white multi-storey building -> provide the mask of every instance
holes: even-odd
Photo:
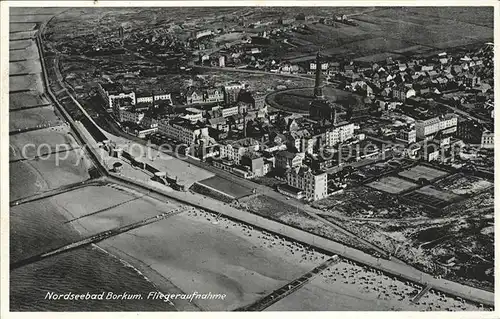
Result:
[[[204,98],[204,102],[209,103],[217,102],[221,102],[224,101],[224,92],[222,89],[216,88],[210,88],[205,90]]]
[[[490,149],[494,148],[494,132],[488,131],[486,131],[482,133],[481,140],[481,147]]]
[[[229,105],[233,103],[237,102],[238,95],[240,91],[240,90],[244,88],[244,84],[237,82],[233,82],[226,84],[224,87],[224,95],[225,103]]]
[[[136,103],[153,103],[153,101],[166,101],[170,103],[168,104],[173,104],[171,96],[171,94],[167,94],[161,93],[163,94],[153,95],[137,95],[136,98]]]
[[[220,152],[221,158],[227,159],[239,164],[243,155],[247,153],[252,153],[258,151],[260,147],[258,142],[251,138],[247,138],[236,141],[224,143],[220,145]]]
[[[184,119],[188,120],[192,122],[202,121],[204,120],[203,115],[202,113],[187,113],[181,116],[180,117]]]
[[[286,175],[287,177],[287,183],[288,185],[304,191],[304,197],[308,200],[319,200],[328,196],[327,177],[327,173],[322,171],[314,172],[311,168],[304,166],[300,167],[294,168],[288,170]]]
[[[206,126],[198,124],[199,123],[193,124],[191,121],[183,119],[177,118],[172,120],[166,119],[161,119],[158,124],[158,131],[159,133],[185,144],[189,145],[193,145],[199,140],[208,140],[209,136],[208,129]]]
[[[417,139],[421,140],[425,139],[434,134],[440,131],[445,131],[445,133],[452,133],[456,132],[458,120],[456,115],[452,114],[447,114],[442,117],[436,117],[425,120],[419,121],[416,122],[416,135]]]
[[[354,123],[341,122],[327,129],[322,133],[315,136],[315,139],[322,139],[319,147],[326,146],[335,146],[340,143],[342,143],[352,138],[356,135],[354,133],[355,127]]]
[[[120,109],[118,110],[119,120],[121,122],[130,122],[138,124],[141,122],[144,117],[144,112],[136,111],[129,109]]]
[[[416,131],[413,127],[412,129],[404,129],[399,131],[396,136],[396,139],[408,144],[410,144],[416,142]]]
[[[227,117],[238,114],[239,112],[238,106],[233,106],[235,107],[230,107],[222,109],[222,117]]]
[[[108,111],[112,111],[116,104],[117,100],[129,100],[131,105],[134,105],[136,100],[134,92],[123,92],[121,86],[115,83],[109,83],[101,84],[99,83],[97,87],[99,93],[106,103],[107,105]]]

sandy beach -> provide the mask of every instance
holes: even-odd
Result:
[[[130,190],[125,191],[114,185],[106,186],[90,186],[55,196],[53,200],[56,205],[62,209],[70,222],[78,231],[87,236],[136,222],[159,214],[177,209],[181,207],[178,203],[172,202],[160,202],[144,195]],[[75,198],[92,198],[92,201],[84,202],[75,201]]]
[[[199,211],[187,207],[185,212],[147,226],[142,227],[107,240],[98,245],[141,271],[165,293],[191,293],[195,291],[202,293],[222,293],[227,295],[226,300],[198,300],[195,305],[180,301],[174,301],[176,308],[183,310],[201,309],[206,310],[229,310],[248,304],[308,271],[324,260],[324,256],[316,252],[307,251],[299,246],[246,226],[221,217],[216,220],[215,215]],[[168,211],[182,207],[174,202],[167,202],[145,197],[133,191],[111,185],[109,186],[89,186],[33,203],[24,204],[14,208],[12,213],[24,220],[52,215],[54,227],[74,227],[80,235],[67,237],[69,239],[42,246],[53,248],[92,234],[127,224]],[[31,251],[17,254],[26,257],[41,251]],[[25,251],[20,247],[13,247],[17,251]]]
[[[9,64],[9,75],[14,75],[23,74],[30,73],[28,74],[38,73],[42,72],[41,66],[39,61],[37,60],[25,60],[27,61],[11,62]]]
[[[28,132],[20,134],[11,135],[9,141],[9,160],[11,161],[26,158],[32,158],[38,154],[38,150],[44,154],[52,151],[63,150],[66,148],[72,148],[79,147],[79,145],[71,134],[68,125],[62,125],[55,127]],[[48,145],[46,146],[40,146],[42,145]],[[59,150],[57,146],[57,145],[59,145]]]
[[[169,280],[187,294],[196,291],[202,293],[223,293],[227,295],[226,300],[199,300],[195,303],[204,310],[231,310],[255,301],[313,268],[324,260],[320,253],[308,252],[298,246],[238,223],[222,218],[216,219],[214,215],[192,209],[190,211],[109,239],[99,244],[102,248],[113,247],[145,263],[154,270]]]
[[[316,311],[320,310],[341,311],[474,311],[481,311],[480,307],[436,292],[432,290],[423,296],[418,303],[411,303],[412,298],[420,292],[422,287],[410,282],[402,281],[373,269],[355,264],[345,259],[344,261],[329,267],[312,281],[301,289],[266,309],[268,311]]]
[[[9,33],[9,41],[23,40],[28,39],[34,39],[36,36],[38,31],[32,30],[30,31],[22,31],[13,33]]]
[[[9,92],[24,91],[22,90],[34,91],[39,93],[43,93],[43,84],[41,74],[28,74],[30,75],[13,76],[9,77]]]
[[[9,44],[9,50],[16,50],[25,49],[31,46],[34,42],[34,40],[19,40],[17,41],[10,41]],[[9,72],[10,74],[10,69]]]
[[[24,257],[43,252],[41,250],[27,251],[25,247],[37,246],[44,251],[58,247],[105,230],[135,222],[159,213],[154,201],[133,192],[127,192],[112,186],[87,186],[47,198],[11,207],[11,216],[15,216],[16,223],[11,225],[12,234],[22,233],[21,227],[28,227],[40,236],[33,236],[33,240],[43,242],[43,245],[30,245],[31,237],[14,241],[20,248],[13,249],[23,253]],[[52,242],[45,242],[42,236],[51,233],[51,229],[58,229],[61,234],[60,239]],[[163,203],[162,209],[172,209],[179,206],[172,204]],[[44,218],[48,219],[51,223],[42,223],[36,222]],[[47,224],[53,225],[46,229],[36,228]],[[87,217],[83,217],[89,214],[94,214]],[[31,225],[30,221],[35,221]]]
[[[9,28],[9,32],[11,33],[15,33],[30,30],[34,30],[36,27],[36,23],[12,23],[11,21]]]
[[[103,242],[98,245],[145,272],[160,287],[168,288],[168,292],[182,291],[186,293],[198,292],[227,293],[227,299],[214,301],[198,301],[198,307],[205,310],[228,310],[250,303],[313,268],[324,259],[320,254],[312,252],[307,253],[308,259],[302,257],[298,246],[224,218],[216,219],[214,215],[189,208],[186,212],[114,237]],[[69,223],[86,236],[127,224],[181,207],[178,203],[161,201],[145,197],[130,190],[121,190],[114,186],[96,187],[90,186],[55,196],[51,201],[68,219],[80,218]],[[77,202],[74,198],[93,198],[93,201]],[[177,300],[179,308],[187,309],[190,307]]]
[[[48,126],[55,126],[60,125],[64,123],[56,114],[55,109],[51,106],[46,106],[33,109],[27,109],[9,113],[9,132],[20,130],[36,128],[42,128]]]
[[[329,257],[312,249],[211,213],[185,207],[182,213],[106,240],[97,245],[142,273],[163,293],[214,293],[226,294],[225,300],[195,300],[193,304],[182,300],[172,301],[177,310],[232,310],[251,303],[309,271]],[[333,265],[318,275],[307,285],[268,308],[268,311],[291,310],[327,310],[338,311],[361,310],[370,311],[393,310],[436,311],[482,310],[478,306],[432,291],[428,293],[416,304],[409,303],[422,287],[387,276],[375,270],[342,259],[340,263]],[[56,227],[68,233],[73,226],[81,235],[68,237],[65,241],[52,243],[54,247],[85,236],[137,221],[181,206],[174,202],[165,202],[147,197],[136,198],[139,193],[113,185],[103,186],[90,186],[55,196],[50,199],[14,207],[11,213],[21,220],[30,221],[51,216]],[[48,233],[52,230],[32,229],[38,233]],[[21,248],[12,247],[18,256]],[[80,218],[70,223],[65,221]],[[90,202],[85,198],[94,198]],[[37,240],[45,240],[38,236]]]
[[[39,60],[39,54],[37,46],[35,41],[32,40],[30,45],[22,49],[18,50],[10,50],[9,53],[9,60],[11,61],[28,60],[34,59],[35,60]]]
[[[24,197],[30,196],[34,194],[74,183],[82,182],[90,178],[88,171],[90,167],[89,160],[82,156],[80,150],[66,152],[65,156],[68,158],[56,160],[56,157],[60,154],[52,154],[46,159],[40,160],[22,161],[9,163],[10,175],[10,200],[12,201]]]
[[[14,110],[41,105],[45,105],[49,104],[49,101],[39,93],[35,92],[21,92],[17,93],[9,93],[9,110]]]

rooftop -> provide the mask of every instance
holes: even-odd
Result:
[[[178,125],[191,130],[201,129],[207,127],[202,123],[198,122],[192,123],[190,120],[178,117],[177,117],[169,121],[172,124]]]

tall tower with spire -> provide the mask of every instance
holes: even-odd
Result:
[[[322,73],[321,66],[321,60],[320,51],[318,51],[316,58],[316,69],[315,78],[314,95],[315,99],[323,96],[322,89],[322,85],[321,81],[322,81],[321,77]]]

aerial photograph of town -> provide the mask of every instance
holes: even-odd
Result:
[[[494,312],[494,6],[387,7],[375,6],[228,6],[136,7],[9,7],[8,53],[9,223],[9,311],[72,311],[453,311]]]

